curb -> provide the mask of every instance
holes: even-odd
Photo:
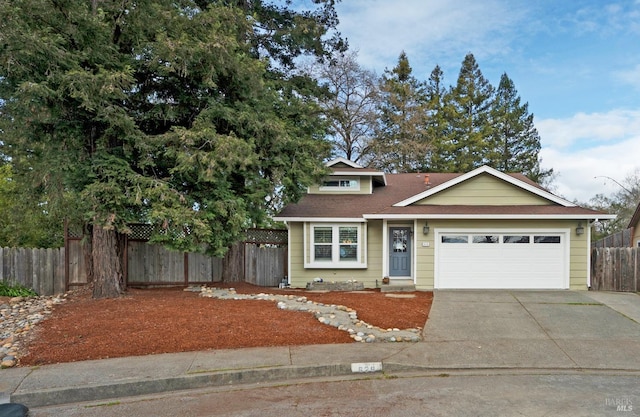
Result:
[[[132,397],[180,391],[250,384],[282,382],[316,378],[338,377],[383,378],[387,376],[394,377],[398,374],[414,375],[414,376],[427,374],[436,377],[444,377],[457,374],[474,375],[485,375],[511,373],[597,374],[621,373],[640,376],[640,370],[632,370],[572,367],[568,368],[546,367],[533,368],[495,367],[471,367],[459,368],[433,367],[386,362],[381,370],[366,372],[355,372],[350,364],[270,367],[209,373],[205,371],[176,377],[125,382],[78,387],[73,387],[18,393],[9,396],[9,402],[23,404],[30,408],[60,405],[64,404],[97,401],[126,397]]]
[[[209,373],[204,372],[169,378],[116,383],[91,386],[52,389],[30,392],[21,392],[10,395],[10,402],[23,404],[31,408],[58,405],[70,403],[104,400],[115,398],[137,396],[184,390],[228,386],[236,384],[246,384],[308,378],[353,375],[350,365],[339,365],[300,366],[267,368]]]

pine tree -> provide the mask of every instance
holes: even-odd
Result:
[[[487,160],[488,145],[487,140],[492,134],[492,128],[490,114],[494,90],[493,86],[483,76],[473,54],[467,54],[463,61],[456,85],[450,89],[447,99],[448,103],[445,113],[451,125],[448,135],[445,140],[446,146],[443,153],[443,160],[447,162],[443,167],[446,172],[467,172],[485,164]]]
[[[552,171],[542,171],[540,167],[539,154],[541,147],[539,134],[533,123],[534,116],[528,112],[528,103],[521,104],[521,100],[513,82],[505,72],[501,77],[495,96],[491,112],[492,134],[490,138],[491,148],[487,158],[487,164],[503,172],[520,172],[539,182],[550,175]]]
[[[450,122],[446,117],[448,104],[446,100],[448,99],[447,90],[443,85],[443,73],[440,67],[436,66],[431,73],[426,86],[427,101],[426,106],[427,122],[426,129],[428,140],[431,145],[429,156],[422,171],[441,172],[446,171],[451,161],[445,160],[446,156],[451,145],[448,139],[450,138]]]
[[[391,70],[386,70],[382,78],[381,87],[380,119],[374,142],[375,159],[371,162],[379,168],[391,172],[413,172],[421,170],[427,158],[430,147],[426,131],[427,116],[426,109],[426,97],[425,86],[412,75],[412,69],[406,54],[402,52],[398,60],[398,64]]]

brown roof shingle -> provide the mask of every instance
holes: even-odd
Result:
[[[526,216],[559,216],[574,215],[580,217],[596,217],[605,213],[575,206],[567,207],[558,204],[542,205],[511,205],[507,206],[471,205],[411,205],[404,207],[397,207],[393,205],[430,189],[425,184],[425,173],[412,174],[386,174],[387,185],[374,188],[373,194],[309,194],[303,197],[299,203],[286,206],[275,219],[300,218],[363,218],[365,214],[370,218],[399,215],[426,216],[451,215],[498,216],[503,215]],[[433,188],[445,183],[461,175],[457,173],[429,173],[429,187]],[[544,190],[541,186],[521,174],[509,174],[514,178]]]

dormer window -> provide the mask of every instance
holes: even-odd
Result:
[[[360,190],[360,183],[357,178],[337,177],[332,177],[323,181],[323,182],[320,188],[321,191],[330,191],[328,190],[337,191],[356,191]]]

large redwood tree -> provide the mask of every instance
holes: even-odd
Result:
[[[2,152],[12,163],[16,181],[46,197],[46,210],[63,209],[68,218],[90,230],[90,269],[94,278],[94,297],[115,297],[121,293],[123,275],[119,242],[131,222],[145,222],[155,225],[152,241],[180,250],[204,250],[220,255],[237,240],[245,227],[262,223],[270,208],[299,197],[307,186],[322,170],[321,161],[330,149],[323,139],[325,130],[314,100],[317,83],[295,72],[296,58],[304,54],[318,58],[343,45],[334,30],[337,23],[333,0],[313,0],[312,9],[303,9],[308,3],[289,7],[288,2],[200,0],[0,0],[0,128]]]

